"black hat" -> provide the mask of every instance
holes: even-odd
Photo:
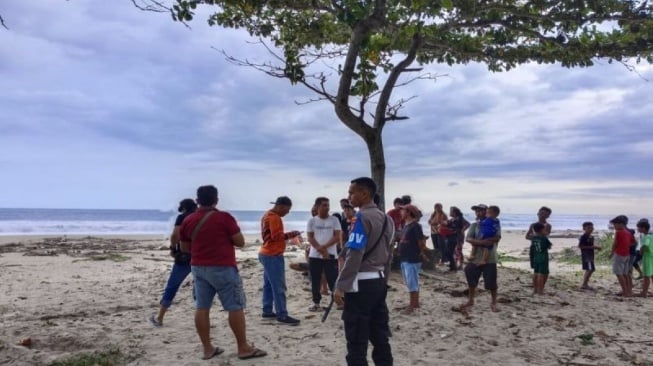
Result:
[[[627,216],[623,215],[619,215],[617,216],[611,220],[610,219],[610,223],[615,224],[624,224],[624,225],[628,223],[628,219]]]
[[[277,198],[275,202],[269,202],[272,204],[277,205],[292,206],[292,202],[290,198],[286,196],[281,196]]]

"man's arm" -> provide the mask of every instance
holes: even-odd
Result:
[[[323,248],[326,249],[330,247],[339,243],[341,239],[341,234],[340,223],[335,220],[332,220],[332,223],[334,226],[333,234],[330,240],[323,244],[322,245]]]
[[[245,243],[245,240],[243,235],[242,232],[238,232],[238,233],[231,236],[231,240],[233,245],[239,248],[240,248],[244,247]]]
[[[528,231],[526,232],[525,239],[530,240],[531,240],[534,235],[533,230],[533,225],[532,223],[529,227]]]
[[[286,240],[285,232],[284,234],[283,230],[283,226],[281,220],[281,218],[275,215],[270,215],[266,218],[270,234],[270,239],[268,240],[275,241]]]
[[[189,241],[181,241],[180,244],[180,250],[183,252],[187,252],[187,253],[191,252],[191,242]]]
[[[170,249],[173,250],[174,250],[176,246],[179,241],[179,226],[175,226],[171,234],[170,239]]]

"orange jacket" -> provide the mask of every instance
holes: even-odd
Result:
[[[284,232],[283,222],[281,217],[275,212],[269,209],[263,216],[261,220],[261,232],[263,243],[259,251],[260,254],[270,256],[274,256],[283,255],[286,245],[287,236]]]

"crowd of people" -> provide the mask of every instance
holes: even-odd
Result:
[[[428,221],[433,249],[426,248],[427,238],[420,223],[423,214],[407,195],[393,200],[393,208],[386,213],[379,209],[376,183],[371,178],[363,177],[350,181],[347,198],[340,200],[341,213],[330,214],[330,200],[324,196],[316,198],[306,229],[306,264],[294,263],[291,268],[307,272],[311,285],[312,302],[308,311],[324,311],[323,322],[334,302],[342,312],[347,349],[346,365],[367,365],[367,344],[373,345],[372,358],[375,365],[393,365],[393,359],[390,343],[389,312],[386,301],[388,287],[387,280],[393,261],[398,263],[408,294],[408,302],[402,312],[413,315],[420,306],[419,294],[420,286],[419,275],[423,263],[434,262],[447,266],[450,272],[464,270],[468,288],[468,300],[457,309],[464,312],[474,305],[476,291],[482,276],[484,288],[491,294],[490,310],[498,312],[497,248],[501,239],[500,207],[481,204],[471,206],[475,219],[470,224],[457,206],[450,207],[448,216],[441,203],[436,203]],[[175,259],[158,311],[150,317],[150,322],[157,327],[162,326],[165,314],[185,278],[192,272],[196,306],[195,326],[203,348],[202,359],[210,359],[225,351],[213,345],[210,335],[210,310],[216,293],[228,317],[228,323],[236,340],[238,358],[247,359],[267,356],[267,352],[252,345],[247,339],[245,314],[246,300],[236,261],[235,248],[242,248],[246,243],[237,222],[231,214],[217,209],[218,191],[214,186],[202,186],[197,189],[197,200],[185,199],[180,202],[179,213],[170,240],[171,254]],[[288,314],[286,303],[286,282],[284,253],[288,244],[301,244],[301,231],[284,231],[283,217],[292,209],[292,200],[285,195],[276,199],[261,219],[261,245],[257,256],[263,268],[261,318],[283,325],[298,326],[301,320]],[[611,254],[613,271],[621,287],[620,296],[633,296],[633,269],[644,279],[640,296],[647,296],[653,273],[653,235],[649,234],[651,224],[644,218],[637,223],[637,232],[627,228],[628,217],[620,215],[611,220],[616,233]],[[549,272],[549,258],[551,226],[548,221],[552,210],[543,206],[538,212],[538,221],[530,225],[525,238],[530,241],[529,259],[533,273],[533,293],[543,295]],[[584,274],[581,290],[590,290],[589,281],[595,269],[594,253],[601,248],[595,244],[592,222],[584,222],[579,243]],[[320,302],[324,295],[331,295],[331,304],[325,309]],[[463,258],[463,246],[467,242],[472,248],[469,258]]]

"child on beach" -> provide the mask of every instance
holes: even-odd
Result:
[[[479,222],[479,233],[480,239],[488,239],[496,236],[500,229],[500,220],[497,218],[500,213],[500,208],[497,206],[489,206],[487,210],[487,217]],[[476,259],[476,251],[481,250],[482,252],[482,257],[476,264],[480,266],[486,264],[489,258],[490,253],[494,246],[483,247],[479,246],[472,246],[472,250],[470,258],[468,259],[471,263]]]
[[[400,236],[399,251],[402,275],[409,293],[409,305],[404,309],[403,313],[408,315],[413,313],[416,309],[420,308],[419,295],[419,273],[421,269],[422,259],[426,259],[425,252],[425,237],[423,234],[422,227],[419,221],[421,213],[417,207],[413,205],[404,205],[401,209],[402,218],[405,224]]]
[[[621,288],[621,296],[626,297],[632,296],[632,279],[630,274],[631,270],[630,249],[631,246],[636,244],[636,241],[632,233],[626,229],[628,218],[622,214],[609,221],[613,226],[615,231],[613,244],[611,254],[612,266],[613,272],[617,278]]]
[[[643,283],[641,292],[639,296],[644,297],[648,297],[648,290],[653,277],[653,234],[649,233],[650,228],[650,224],[647,219],[641,219],[637,224],[638,231],[641,235],[641,247],[640,251],[642,256],[642,269]]]
[[[593,290],[588,284],[589,279],[595,270],[594,257],[594,251],[602,249],[599,247],[594,245],[594,236],[592,236],[594,228],[592,222],[583,222],[582,227],[584,234],[580,236],[578,245],[581,251],[582,268],[585,272],[582,284],[580,288],[582,290]]]
[[[541,223],[535,223],[532,228],[535,234],[531,239],[531,251],[533,254],[533,268],[534,272],[533,281],[535,285],[533,294],[544,295],[545,276],[548,276],[549,272],[549,260],[548,251],[552,245],[545,233],[545,226]]]

